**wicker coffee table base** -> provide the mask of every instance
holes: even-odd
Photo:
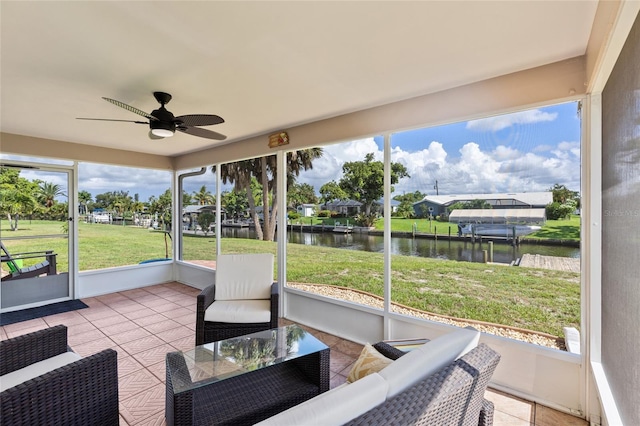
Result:
[[[189,382],[190,378],[183,360],[178,353],[167,353],[166,425],[188,426],[193,425],[252,425],[329,390],[329,348],[319,352],[253,371],[234,377],[210,383],[176,394],[173,387],[174,380]]]

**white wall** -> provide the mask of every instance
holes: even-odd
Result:
[[[480,340],[501,354],[501,360],[492,378],[490,386],[516,396],[578,416],[584,416],[581,400],[581,363],[579,355],[483,333]],[[285,312],[288,319],[337,336],[363,344],[367,342],[372,343],[383,340],[385,316],[383,311],[365,306],[333,299],[293,289],[285,289]],[[453,326],[391,313],[385,317],[389,321],[390,339],[423,338],[432,339],[453,330]]]

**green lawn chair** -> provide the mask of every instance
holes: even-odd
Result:
[[[57,272],[57,266],[56,264],[57,254],[50,250],[44,251],[27,252],[10,254],[4,245],[0,240],[1,262],[7,265],[9,273],[1,278],[2,282],[15,279],[35,277],[43,274],[50,275],[55,275]],[[24,267],[22,262],[26,259],[37,259],[44,258],[45,260],[29,266]]]

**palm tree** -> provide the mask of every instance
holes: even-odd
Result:
[[[275,236],[275,225],[277,214],[277,195],[275,185],[277,173],[276,155],[271,155],[222,165],[221,176],[223,183],[233,183],[237,191],[246,190],[249,204],[249,208],[255,224],[258,239],[269,241],[273,241]],[[322,148],[311,148],[287,153],[287,185],[291,184],[302,170],[312,169],[313,160],[321,157],[323,153]],[[251,177],[256,177],[262,185],[263,224],[261,225],[255,209],[255,203],[251,186]]]
[[[88,209],[88,205],[92,200],[92,195],[87,191],[83,190],[78,192],[78,199],[80,207],[80,214],[86,214]]]
[[[213,200],[213,196],[210,191],[208,191],[205,185],[203,185],[198,192],[193,191],[193,195],[192,197],[196,202],[197,200],[198,205],[203,205],[212,204]]]
[[[39,186],[38,194],[37,195],[39,200],[46,208],[50,208],[56,201],[56,197],[61,196],[67,197],[60,185],[47,182],[42,182]]]

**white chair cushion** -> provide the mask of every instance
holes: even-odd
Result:
[[[267,299],[271,297],[271,286],[273,282],[273,268],[274,256],[271,254],[230,254],[226,255],[219,255],[216,261],[215,296],[215,300]]]
[[[13,387],[70,363],[77,361],[83,357],[73,352],[66,352],[61,354],[27,366],[23,368],[4,375],[0,377],[0,392]]]
[[[335,425],[341,425],[359,416],[385,401],[387,390],[387,384],[378,373],[373,373],[353,383],[341,386],[324,393],[265,420],[257,425],[265,426],[314,425],[330,426]]]
[[[208,322],[241,323],[258,323],[269,322],[271,318],[270,300],[238,300],[230,301],[222,300],[213,302],[205,311],[204,320]]]
[[[394,396],[459,358],[477,346],[480,335],[479,331],[472,329],[461,329],[438,337],[430,341],[401,357],[383,369],[379,373],[389,384],[388,398]]]

